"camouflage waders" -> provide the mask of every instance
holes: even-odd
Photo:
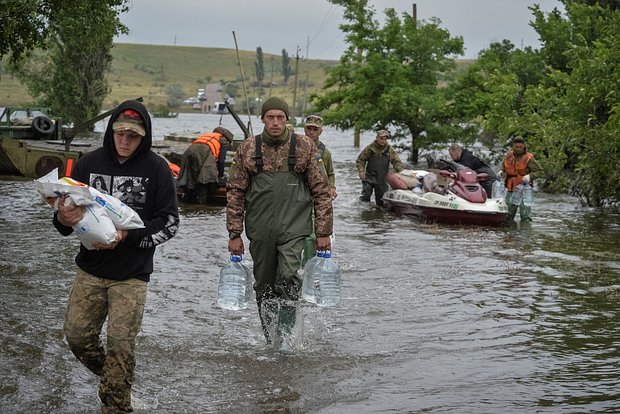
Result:
[[[256,297],[264,333],[268,342],[277,339],[271,337],[268,328],[270,322],[261,309],[262,302],[269,299],[281,299],[277,312],[280,330],[290,333],[295,323],[297,307],[288,301],[298,301],[302,280],[298,272],[302,260],[301,255],[306,243],[306,239],[312,232],[312,213],[313,205],[311,196],[302,176],[290,171],[281,172],[265,172],[255,175],[246,196],[246,233],[250,242],[249,249],[253,259]]]
[[[518,209],[520,216],[521,222],[532,221],[531,214],[531,206],[525,206],[523,202],[518,206],[512,204],[511,201],[513,192],[506,192],[505,201],[508,207],[508,215],[506,219],[507,222],[513,221],[515,217]]]
[[[89,274],[78,268],[71,291],[64,326],[65,336],[71,350],[82,364],[100,377],[99,396],[103,404],[103,413],[120,413],[131,412],[131,388],[134,376],[135,360],[134,350],[136,337],[141,327],[148,283],[137,279],[118,281],[99,278]],[[107,353],[100,340],[101,329],[107,317]]]
[[[379,154],[371,154],[367,161],[365,178],[362,182],[362,194],[359,198],[363,201],[369,201],[374,188],[376,205],[381,206],[383,203],[382,198],[384,193],[389,189],[386,179],[386,175],[389,170],[390,161],[389,156],[389,151],[386,149],[385,151]]]

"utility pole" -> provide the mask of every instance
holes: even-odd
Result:
[[[298,78],[299,56],[299,46],[297,46],[296,51],[296,57],[295,72],[294,85],[293,102],[292,109],[292,113],[295,117],[297,115],[296,106],[296,100],[298,84]]]
[[[306,54],[305,58],[306,64],[306,77],[303,89],[304,96],[303,97],[301,116],[304,118],[306,113],[307,93],[307,88],[309,80],[309,71],[308,66],[309,60],[308,62],[309,56],[309,45],[310,39],[308,35],[307,39]]]

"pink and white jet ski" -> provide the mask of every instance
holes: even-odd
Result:
[[[478,174],[471,169],[455,162],[441,159],[446,166],[439,171],[439,175],[445,178],[445,185],[439,185],[437,174],[432,172],[418,171],[413,182],[410,175],[399,173],[388,173],[387,180],[392,189],[383,194],[384,206],[396,212],[417,216],[426,220],[442,223],[453,224],[482,225],[495,226],[505,223],[508,209],[504,199],[490,199],[479,182],[488,179],[488,175],[484,173]],[[418,184],[411,189],[412,182]]]

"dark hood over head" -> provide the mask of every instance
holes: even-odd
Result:
[[[132,109],[139,113],[140,116],[144,125],[145,134],[141,141],[140,145],[134,153],[128,160],[129,161],[138,157],[142,156],[150,151],[152,144],[152,129],[150,116],[146,108],[141,102],[134,100],[127,100],[119,105],[110,116],[103,140],[103,147],[110,158],[114,160],[118,160],[118,156],[114,142],[112,125],[119,115],[121,113],[127,109]]]

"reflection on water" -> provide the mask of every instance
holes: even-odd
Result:
[[[359,149],[352,148],[350,134],[327,129],[324,142],[333,150],[339,195],[335,202],[335,258],[342,268],[342,301],[336,309],[323,309],[303,303],[300,320],[302,337],[293,355],[278,355],[265,346],[255,305],[246,311],[224,311],[215,306],[219,269],[227,261],[224,208],[183,205],[179,235],[158,249],[138,350],[134,396],[137,412],[174,413],[371,413],[386,412],[491,413],[620,412],[620,325],[617,317],[620,306],[620,217],[580,208],[573,198],[539,194],[534,207],[535,222],[506,228],[459,227],[428,224],[377,209],[356,199],[361,188],[353,165]],[[62,337],[62,319],[73,274],[73,260],[78,244],[74,237],[63,239],[51,226],[51,209],[40,200],[32,182],[0,181],[0,347],[0,411],[4,413],[97,413],[97,381],[69,352]],[[195,128],[213,129],[220,116],[180,115],[181,122],[200,124]],[[173,120],[158,119],[157,134],[180,129]],[[373,138],[363,135],[363,145]]]

